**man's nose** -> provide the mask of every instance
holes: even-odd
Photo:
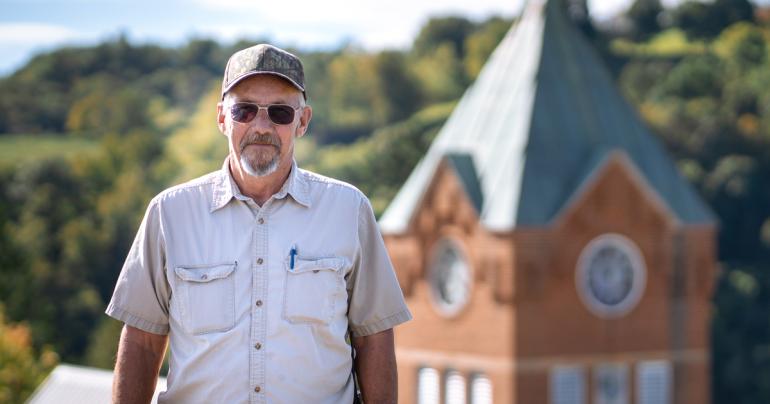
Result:
[[[269,116],[267,108],[259,108],[256,116],[252,122],[251,121],[252,125],[260,128],[271,129],[273,124]]]

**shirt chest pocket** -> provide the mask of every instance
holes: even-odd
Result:
[[[292,323],[311,323],[327,325],[332,321],[337,303],[344,288],[344,280],[342,274],[344,259],[334,257],[330,258],[308,259],[296,256],[293,267],[289,259],[285,264],[286,278],[284,296],[283,318]]]
[[[234,281],[237,262],[223,264],[206,265],[179,266],[175,268],[175,273],[178,280],[176,293],[183,325],[187,331],[193,334],[201,334],[226,331],[234,327],[235,322]]]

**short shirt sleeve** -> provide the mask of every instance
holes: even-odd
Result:
[[[352,274],[349,278],[347,286],[350,300],[348,316],[352,335],[356,337],[371,335],[386,330],[413,318],[405,303],[404,298],[375,219],[371,206],[366,198],[362,197],[358,214],[358,250],[356,255]]]
[[[155,334],[167,334],[169,330],[168,311],[170,294],[170,290],[165,273],[165,243],[161,226],[159,202],[155,199],[150,203],[124,264],[119,277],[111,300],[106,310],[106,314],[131,326]]]

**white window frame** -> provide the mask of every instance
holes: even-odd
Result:
[[[593,404],[630,404],[631,396],[629,374],[629,366],[625,363],[604,363],[596,366],[593,370]],[[614,378],[613,383],[617,383],[615,387],[621,389],[616,397],[608,397],[604,395],[604,388],[603,383],[606,383],[606,378]]]
[[[586,391],[587,391],[585,370],[582,366],[576,365],[559,365],[552,368],[549,375],[549,404],[587,404]]]
[[[636,364],[636,404],[673,404],[673,371],[671,363],[666,360],[650,360],[648,361],[642,361]]]
[[[472,375],[470,385],[470,404],[494,404],[494,397],[492,381],[483,373],[476,373]]]
[[[434,368],[428,367],[422,367],[418,369],[417,376],[417,404],[440,404],[440,388],[441,380],[439,371]],[[430,386],[426,386],[429,382]]]

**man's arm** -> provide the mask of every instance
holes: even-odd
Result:
[[[169,336],[153,334],[130,326],[125,325],[122,331],[118,351],[113,382],[112,395],[112,403],[119,404],[150,403],[155,389],[160,368]]]
[[[364,403],[368,404],[397,403],[397,372],[394,348],[394,338],[392,328],[372,335],[352,338],[352,343],[356,352],[355,367]]]

